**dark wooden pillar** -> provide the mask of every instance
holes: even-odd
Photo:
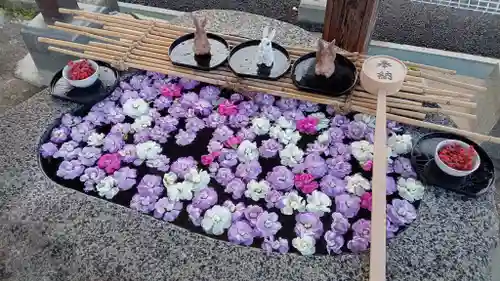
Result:
[[[68,18],[70,18],[70,15],[66,15],[59,13],[58,8],[78,9],[79,8],[76,0],[36,0],[37,5],[44,18],[45,23],[52,24],[56,21],[63,21]]]
[[[355,52],[366,52],[370,38],[374,28],[379,0],[327,0],[325,15],[323,34],[323,39],[329,41],[336,39],[336,44],[340,47],[348,51]]]

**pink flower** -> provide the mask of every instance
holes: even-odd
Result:
[[[316,118],[312,117],[307,117],[297,121],[297,130],[300,132],[308,134],[312,134],[316,133],[317,130],[316,127],[319,122],[320,121]]]
[[[314,180],[313,182],[314,178],[311,174],[307,174],[306,173],[302,174],[296,174],[294,178],[294,182],[296,187],[306,194],[311,193],[318,188],[319,184],[315,181]]]
[[[373,161],[371,160],[366,161],[362,166],[362,168],[364,171],[368,171],[367,172],[372,170],[373,165]]]
[[[219,155],[220,157],[221,152],[219,151],[214,151],[210,154],[214,159],[217,158]]]
[[[115,172],[116,170],[120,169],[121,165],[120,155],[118,153],[114,153],[112,154],[106,154],[101,156],[98,161],[98,167],[105,170],[107,174],[111,174]]]
[[[180,97],[182,88],[176,85],[167,85],[161,88],[161,94],[166,97]]]
[[[308,183],[304,183],[302,187],[300,189],[303,193],[308,194],[312,193],[313,191],[317,189],[319,185],[318,182],[314,181]]]
[[[372,211],[372,193],[370,192],[365,192],[361,197],[361,202],[360,204],[361,208],[368,209],[366,210]]]
[[[208,166],[214,161],[214,157],[210,154],[206,155],[202,155],[201,158],[201,163],[206,166]]]
[[[232,103],[231,102],[226,100],[225,102],[219,105],[218,109],[218,113],[222,115],[227,115],[225,116],[233,115],[237,113],[237,106]]]
[[[235,148],[241,143],[242,139],[240,137],[236,136],[231,136],[224,144],[228,147]]]

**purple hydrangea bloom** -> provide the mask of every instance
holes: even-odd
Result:
[[[281,115],[281,111],[278,107],[270,105],[266,105],[268,106],[262,106],[261,109],[261,116],[266,118],[270,120],[271,121],[276,121]]]
[[[85,166],[91,166],[95,165],[95,164],[101,155],[101,150],[100,148],[92,147],[84,147],[80,152],[78,158],[79,161]]]
[[[58,144],[62,143],[67,140],[70,133],[71,132],[69,128],[67,127],[61,126],[52,130],[50,140],[52,142]]]
[[[232,95],[231,93],[230,100],[231,102],[236,103],[244,100],[244,96],[241,94],[237,93],[233,93]]]
[[[305,213],[300,213],[295,216],[296,224],[294,230],[298,237],[306,236],[311,236],[315,238],[315,239],[319,239],[323,233],[323,225],[320,219],[317,214],[310,212],[303,212]]]
[[[326,242],[326,246],[328,254],[334,253],[339,254],[342,252],[341,249],[344,244],[344,239],[342,235],[337,233],[334,231],[329,230],[325,233],[324,238]]]
[[[191,80],[186,78],[181,78],[179,81],[179,85],[183,87],[183,88],[187,90],[191,90],[195,88],[200,82],[195,80]]]
[[[277,155],[278,152],[283,149],[282,145],[277,141],[274,139],[267,139],[269,140],[264,140],[259,148],[259,154],[264,158],[271,158]]]
[[[186,119],[186,123],[185,127],[187,131],[196,132],[197,132],[205,128],[205,122],[202,120],[196,117],[192,117],[194,118],[190,118]]]
[[[245,207],[244,203],[240,202],[235,205],[234,203],[228,200],[226,200],[225,202],[224,200],[223,206],[229,209],[232,214],[232,220],[233,222],[241,220],[244,216],[244,211],[246,207]]]
[[[288,252],[289,250],[289,245],[288,240],[282,238],[278,238],[277,240],[273,237],[266,237],[262,243],[261,247],[266,253],[270,254],[274,251],[284,254]]]
[[[246,140],[253,141],[256,137],[256,135],[254,131],[249,128],[241,128],[240,131],[237,132],[236,136],[240,137],[242,140]]]
[[[252,227],[245,221],[240,220],[235,222],[229,227],[228,232],[228,240],[233,243],[238,244],[249,246],[253,243],[254,237],[254,231]]]
[[[108,108],[104,111],[105,123],[110,123],[115,124],[123,122],[125,120],[125,116],[123,112],[122,108],[121,108],[114,106],[109,108]]]
[[[246,186],[244,182],[241,179],[237,178],[233,178],[232,180],[228,182],[228,183],[225,187],[224,192],[233,194],[232,195],[232,198],[235,199],[239,199],[243,196],[245,189],[246,191]]]
[[[146,196],[160,196],[163,191],[162,178],[158,176],[154,175],[152,175],[146,174],[141,180],[137,186],[137,190],[139,195]]]
[[[336,157],[341,156],[345,161],[349,161],[351,159],[351,155],[350,148],[349,146],[343,143],[339,142],[335,143],[333,143],[329,148],[328,155],[335,158]]]
[[[146,74],[148,76],[152,79],[155,80],[161,80],[165,79],[166,75],[161,73],[149,71],[147,71]]]
[[[172,103],[172,99],[169,97],[163,96],[159,96],[154,102],[154,107],[158,109],[159,110],[163,110],[169,108]]]
[[[151,128],[145,128],[137,132],[133,135],[135,145],[136,144],[137,144],[149,141],[150,139],[151,141],[150,131],[151,133]]]
[[[119,123],[114,125],[113,125],[110,131],[111,134],[120,135],[124,136],[128,134],[129,133],[131,129],[131,125],[128,123]]]
[[[131,144],[127,144],[118,152],[121,157],[121,160],[126,163],[132,163],[137,160],[136,147],[136,146]],[[142,162],[141,160],[141,163],[137,163],[140,165]]]
[[[335,108],[333,106],[329,105],[327,106],[326,107],[326,111],[328,114],[333,116],[335,113]]]
[[[78,177],[83,173],[85,168],[81,163],[80,161],[76,160],[71,160],[69,161],[65,160],[60,164],[56,174],[57,174],[57,176],[67,180],[74,179]]]
[[[118,134],[108,134],[104,139],[103,150],[111,153],[115,153],[119,151],[125,144],[125,143],[122,136]]]
[[[190,92],[183,94],[179,99],[178,97],[178,101],[182,107],[187,108],[185,109],[192,108],[194,105],[198,100],[199,99],[197,94],[194,92]]]
[[[183,203],[178,201],[172,201],[169,199],[165,197],[163,197],[156,202],[154,206],[154,210],[153,215],[156,218],[162,219],[166,221],[171,222],[175,220],[179,215],[182,210],[183,206]]]
[[[139,97],[149,102],[155,100],[156,98],[160,93],[155,87],[151,86],[146,86],[141,89],[140,88]]]
[[[178,103],[175,102],[169,107],[168,112],[168,113],[172,116],[176,118],[181,118],[186,117],[186,110]]]
[[[190,131],[186,131],[181,129],[177,134],[175,137],[176,141],[176,144],[182,146],[186,146],[190,144],[194,141],[196,137],[196,133]]]
[[[297,121],[305,118],[305,116],[302,111],[298,110],[288,110],[283,113],[284,118],[290,121]]]
[[[332,219],[331,230],[340,235],[344,234],[349,230],[350,224],[347,218],[345,218],[342,214],[338,212],[335,212],[331,214]]]
[[[352,229],[354,233],[354,236],[358,236],[369,240],[370,239],[371,225],[371,221],[364,219],[359,219],[359,220],[352,224]]]
[[[337,127],[333,127],[328,130],[329,134],[330,142],[333,143],[341,142],[344,140],[345,136],[344,132],[341,128]]]
[[[305,112],[315,112],[319,111],[319,104],[307,101],[300,101],[299,104],[298,109]]]
[[[176,131],[179,123],[179,120],[173,116],[167,115],[168,116],[157,118],[155,121],[155,125],[160,127],[166,131],[170,133]]]
[[[159,143],[163,143],[162,144],[167,142],[169,137],[169,132],[157,125],[150,130],[149,135],[152,140],[154,140]]]
[[[391,204],[387,204],[387,217],[391,223],[397,226],[400,226],[411,223],[417,216],[415,207],[412,204],[405,200],[393,199]]]
[[[278,221],[278,217],[277,213],[264,211],[258,217],[255,224],[257,232],[258,232],[259,236],[264,237],[268,237],[273,236],[280,230],[282,226],[280,222]]]
[[[294,184],[294,174],[287,167],[283,166],[274,166],[271,172],[268,172],[266,179],[270,184],[272,188],[279,191],[284,191],[282,192],[288,191],[293,188]]]
[[[346,116],[342,115],[335,115],[331,122],[331,126],[334,127],[338,127],[344,130],[344,131],[347,130],[347,125],[349,124],[349,120]]]
[[[399,228],[396,224],[395,226],[387,217],[386,222],[386,233],[387,239],[391,239],[391,238],[395,237],[395,235]]]
[[[118,101],[123,93],[122,89],[118,87],[106,98],[106,100],[113,101]]]
[[[139,97],[138,92],[130,89],[124,89],[124,90],[120,98],[120,102],[123,106],[129,99],[138,99]]]
[[[158,170],[163,172],[167,172],[169,170],[170,166],[169,167],[170,159],[165,155],[159,155],[159,156],[153,159],[148,159],[146,162],[146,166],[152,168],[154,168]]]
[[[78,116],[74,116],[68,113],[65,113],[61,118],[61,124],[69,128],[74,126],[82,122],[82,118]]]
[[[198,101],[194,103],[193,108],[194,112],[199,115],[204,117],[210,115],[212,112],[212,108],[213,110],[212,104],[208,101],[204,99],[199,99]]]
[[[105,114],[101,111],[91,111],[82,119],[86,122],[88,122],[96,126],[99,126],[105,123],[106,123],[106,118]]]
[[[250,205],[245,208],[244,213],[245,218],[249,221],[252,226],[256,226],[257,220],[258,218],[264,211],[260,206],[256,205]]]
[[[55,158],[64,158],[65,160],[69,160],[76,159],[78,156],[81,150],[82,149],[78,147],[78,142],[74,141],[69,141],[62,144],[58,151],[53,154],[54,159]]]
[[[330,158],[326,160],[326,162],[328,169],[328,173],[335,176],[339,178],[343,178],[351,173],[352,169],[352,167],[350,163],[345,161],[342,157],[336,157],[334,158]]]
[[[238,164],[237,154],[235,150],[233,149],[228,149],[224,148],[220,151],[220,155],[218,156],[218,160],[221,167],[227,167],[225,168],[232,167]]]
[[[347,244],[347,248],[351,250],[354,253],[359,253],[368,249],[369,241],[369,239],[357,236],[354,236],[352,240],[350,240]]]
[[[144,213],[148,213],[154,210],[156,201],[158,200],[158,196],[152,195],[147,195],[135,194],[132,198],[130,204],[130,208],[138,211]]]
[[[241,163],[237,166],[235,174],[236,176],[241,178],[245,181],[256,180],[262,171],[262,167],[258,161],[254,160],[246,163]]]
[[[230,138],[228,137],[230,137],[234,135],[234,133],[231,129],[224,125],[215,129],[212,140],[215,140],[220,142],[224,142]]]
[[[297,108],[298,102],[298,101],[294,99],[282,98],[277,101],[276,102],[276,106],[277,106],[283,111],[291,110],[295,110]]]
[[[183,179],[186,174],[193,168],[197,168],[197,163],[194,159],[194,158],[190,156],[188,157],[182,157],[178,158],[175,162],[173,162],[170,168],[170,171],[174,173],[179,177]]]
[[[130,87],[131,85],[133,89],[137,90],[141,89],[141,87],[142,83],[145,78],[145,76],[143,75],[133,75],[129,81]]]
[[[80,176],[80,181],[84,183],[84,191],[86,192],[95,191],[95,187],[100,181],[106,177],[106,172],[103,170],[97,167],[90,167],[85,169],[84,173]]]
[[[238,113],[244,115],[249,116],[247,117],[252,117],[257,114],[259,107],[252,101],[244,101],[238,104]]]
[[[254,99],[257,104],[263,106],[268,106],[273,105],[274,101],[275,101],[275,97],[272,95],[264,93],[257,93]]]
[[[128,190],[132,188],[136,183],[137,173],[137,171],[128,167],[122,167],[117,171],[113,174],[113,178],[115,179],[117,183],[117,187],[121,190]]]
[[[345,187],[346,187],[346,183],[344,180],[334,176],[335,175],[327,174],[321,179],[320,184],[319,183],[322,192],[331,197],[335,197],[346,192]]]
[[[124,90],[133,90],[133,87],[128,83],[124,81],[121,81],[120,84],[120,88]]]
[[[328,168],[325,161],[320,155],[316,154],[308,154],[304,160],[304,164],[307,172],[316,178],[320,178],[324,176],[327,172]]]
[[[368,142],[373,144],[374,143],[374,139],[375,129],[370,127],[367,127],[366,131],[365,132],[365,137],[364,137]]]
[[[51,157],[58,151],[58,147],[53,143],[51,142],[47,142],[49,143],[44,143],[44,144],[40,146],[40,153],[43,158],[47,158]]]
[[[186,210],[188,214],[190,221],[196,226],[200,226],[203,218],[202,214],[202,210],[194,207],[191,204],[187,206]]]
[[[228,124],[233,128],[241,128],[246,127],[249,123],[250,121],[248,116],[239,113],[234,115],[229,116],[229,120]]]
[[[315,142],[307,144],[307,153],[312,154],[321,154],[325,153],[327,155],[329,154],[327,153],[329,148],[327,143],[321,143],[317,141],[315,141]]]
[[[360,140],[364,138],[367,127],[366,123],[365,123],[361,121],[353,121],[348,124],[347,128],[346,133],[345,133],[348,138],[355,140]]]
[[[209,187],[205,187],[195,193],[192,203],[192,206],[199,209],[204,210],[206,210],[210,208],[217,203],[218,197],[217,193],[214,188]]]
[[[342,194],[335,197],[336,212],[338,212],[345,216],[347,218],[353,218],[358,212],[360,208],[360,203],[361,199],[360,198],[356,196],[352,196],[348,194]]]
[[[395,179],[392,177],[388,177],[390,176],[386,177],[386,194],[389,195],[390,195],[396,192],[397,190],[397,185]]]
[[[217,112],[212,112],[209,116],[204,119],[207,126],[211,128],[215,128],[222,125],[226,122],[227,116],[222,115]]]
[[[83,122],[78,124],[71,129],[71,139],[77,142],[82,142],[86,141],[88,137],[94,130],[94,126],[89,122],[85,121]]]
[[[276,205],[280,200],[283,195],[284,194],[279,191],[275,190],[271,190],[265,195],[266,207],[269,209],[276,207]]]
[[[217,182],[223,186],[229,185],[227,184],[236,177],[234,175],[231,170],[232,169],[227,168],[220,168],[217,172],[215,179]]]
[[[212,177],[214,177],[217,172],[219,168],[219,164],[217,162],[213,162],[209,165],[208,170]]]
[[[200,98],[204,99],[214,104],[214,103],[218,98],[221,91],[220,88],[219,88],[215,86],[206,86],[202,88],[201,88],[199,92],[199,94]]]
[[[223,148],[223,147],[222,143],[217,141],[211,140],[210,139],[208,146],[207,144],[207,149],[209,153],[216,152],[220,152]]]
[[[403,157],[399,157],[394,160],[393,167],[395,173],[401,174],[402,177],[406,178],[411,177],[416,178],[417,175],[412,166],[410,159]]]

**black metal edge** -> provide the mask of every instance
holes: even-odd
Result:
[[[227,56],[222,62],[212,67],[202,67],[176,62],[173,60],[171,60],[172,64],[175,65],[199,70],[207,71],[215,69],[219,67],[228,61],[228,60]],[[174,48],[181,43],[190,39],[194,39],[194,33],[189,33],[179,37],[170,44],[168,52],[169,57]],[[207,32],[207,37],[218,41],[224,44],[228,51],[229,52],[231,48],[227,41],[222,37],[218,35],[211,33]]]
[[[287,50],[282,46],[274,42],[272,44],[273,49],[276,49],[285,55],[288,61],[288,66],[285,71],[281,74],[275,77],[263,76],[253,75],[241,73],[238,72],[231,67],[230,60],[233,55],[238,51],[248,46],[260,45],[261,40],[250,40],[239,44],[232,48],[230,53],[228,57],[228,66],[233,73],[238,76],[242,77],[255,78],[265,80],[269,80],[274,81],[278,80],[282,77],[289,72],[291,65],[291,61],[290,56]]]
[[[414,148],[423,140],[432,138],[436,137],[443,138],[454,139],[462,141],[470,145],[473,145],[475,150],[479,154],[481,161],[487,161],[490,166],[493,167],[493,173],[491,178],[487,186],[481,190],[475,193],[466,192],[462,190],[439,186],[438,187],[452,191],[458,193],[471,197],[477,197],[483,194],[491,188],[494,184],[496,178],[496,174],[493,162],[489,156],[483,148],[479,145],[473,141],[463,136],[451,133],[439,132],[435,132],[433,133],[429,133],[422,136],[415,142],[412,148],[410,155],[410,160],[415,171],[419,174],[424,172],[419,172],[419,169],[417,169],[417,164],[414,155]],[[420,175],[420,178],[425,179],[424,175]],[[426,164],[430,161],[434,161],[434,158],[431,158]]]
[[[336,54],[336,61],[338,58],[340,59],[347,63],[345,64],[350,66],[354,73],[354,80],[351,86],[347,89],[340,93],[332,94],[331,92],[323,91],[320,89],[316,89],[308,87],[301,85],[296,81],[294,73],[298,64],[303,61],[312,57],[316,57],[316,52],[311,52],[298,58],[294,63],[292,68],[291,77],[293,83],[297,88],[308,92],[324,94],[330,96],[337,97],[348,94],[353,90],[356,85],[358,81],[358,72],[353,62],[346,57],[340,54]]]

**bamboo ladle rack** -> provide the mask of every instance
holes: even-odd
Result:
[[[40,37],[39,41],[49,44],[49,50],[73,56],[107,62],[122,70],[133,68],[157,72],[182,77],[241,91],[258,92],[266,92],[277,96],[304,100],[333,106],[342,113],[351,111],[375,115],[376,109],[376,98],[368,93],[358,84],[350,96],[333,98],[298,90],[293,84],[289,74],[276,81],[270,81],[238,77],[226,66],[207,72],[174,66],[168,56],[168,48],[173,41],[180,36],[194,31],[193,29],[153,20],[142,20],[120,15],[108,15],[78,10],[71,10],[62,8],[58,10],[64,14],[72,14],[78,19],[100,24],[99,28],[86,27],[57,22],[50,28],[87,36],[96,40],[83,44],[48,38]],[[440,113],[475,121],[476,116],[470,113],[448,109],[424,107],[421,102],[439,103],[469,110],[477,108],[472,94],[427,87],[423,79],[430,79],[461,88],[479,92],[487,90],[486,88],[432,75],[426,71],[454,74],[456,71],[404,61],[409,70],[402,88],[398,93],[387,98],[387,119],[410,125],[459,134],[480,141],[500,143],[500,138],[493,137],[423,121],[427,113]],[[339,50],[339,52],[353,61],[359,70],[367,56]],[[292,59],[316,50],[299,47],[287,46]],[[248,39],[231,35],[220,34],[232,47]]]

